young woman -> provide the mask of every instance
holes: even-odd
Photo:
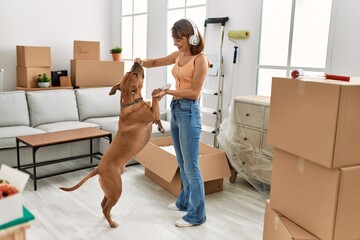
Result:
[[[171,103],[171,130],[172,138],[180,171],[183,187],[175,203],[169,204],[169,210],[186,211],[186,213],[183,217],[176,221],[175,225],[179,227],[185,227],[199,225],[206,222],[204,185],[199,163],[199,146],[201,130],[201,119],[198,101],[206,74],[208,69],[208,62],[207,58],[203,52],[204,48],[204,40],[198,30],[196,25],[190,20],[186,19],[182,19],[174,23],[171,30],[174,43],[178,50],[165,57],[154,59],[143,59],[136,58],[135,61],[148,68],[170,65],[174,64],[172,74],[176,83],[175,90],[165,90],[153,96],[160,99],[166,94],[174,96]]]

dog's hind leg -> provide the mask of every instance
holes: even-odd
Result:
[[[107,200],[106,195],[104,195],[104,197],[101,203],[101,207],[103,210],[105,206],[107,202]]]
[[[122,183],[121,178],[118,171],[116,171],[116,174],[109,174],[106,178],[102,178],[101,185],[101,187],[105,195],[103,200],[101,204],[103,213],[109,224],[112,228],[114,228],[118,227],[118,224],[114,221],[112,220],[111,215],[111,210],[113,207],[118,201],[121,195],[122,191]]]

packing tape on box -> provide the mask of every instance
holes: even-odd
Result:
[[[305,160],[301,158],[298,159],[297,169],[299,173],[303,173],[304,172],[305,164]]]
[[[274,227],[276,231],[278,228],[279,223],[280,221],[280,217],[279,216],[275,216],[274,223]]]
[[[298,81],[297,93],[300,95],[304,95],[305,93],[306,82],[304,81]]]

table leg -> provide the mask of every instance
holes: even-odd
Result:
[[[92,165],[93,161],[93,157],[92,159],[93,153],[92,138],[90,138],[90,162]]]
[[[19,145],[19,141],[20,140],[16,139],[16,143],[17,153],[17,165],[18,171],[20,168],[20,156]]]
[[[34,187],[34,191],[38,190],[37,189],[37,181],[36,166],[36,152],[38,149],[37,147],[33,147],[32,149],[33,161],[33,175]]]

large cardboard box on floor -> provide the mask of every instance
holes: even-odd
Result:
[[[313,79],[301,80],[285,78],[273,78],[272,83],[272,91],[271,95],[268,144],[322,165],[329,168],[335,168],[360,164],[360,109],[359,105],[360,99],[360,78],[351,78],[350,82],[346,82],[330,80],[317,80]]]
[[[266,201],[265,212],[264,223],[263,240],[320,240],[318,238],[301,227],[285,217],[280,214],[271,208],[269,199]]]
[[[17,66],[22,67],[51,67],[51,49],[50,47],[36,46],[16,46],[17,58]]]
[[[336,169],[330,169],[279,149],[275,148],[273,157],[272,178],[271,182],[270,203],[272,208],[313,234],[321,239],[333,240],[356,239],[360,239],[360,190],[359,186],[360,178],[360,165],[358,165]]]
[[[22,194],[23,189],[24,189],[29,177],[29,175],[19,171],[6,165],[2,164],[0,170],[0,179],[8,181],[11,185],[15,187],[19,192],[13,195],[0,199],[0,225],[2,225],[9,222],[23,217]]]
[[[32,88],[37,88],[38,86],[37,78],[39,74],[43,74],[44,73],[48,75],[49,76],[51,76],[51,71],[50,67],[17,67],[16,70],[17,83],[17,87]]]
[[[182,187],[180,174],[177,163],[176,156],[160,147],[165,146],[172,146],[172,141],[171,137],[162,137],[160,138],[152,138],[142,151],[136,156],[136,160],[142,164],[145,168],[145,175],[171,193],[176,197],[180,192]],[[200,143],[200,151],[199,162],[203,178],[206,194],[222,191],[223,189],[223,178],[231,176],[231,174],[228,162],[225,153],[221,150],[202,143]]]
[[[85,87],[108,86],[112,86],[118,84],[122,79],[124,75],[124,61],[104,61],[82,60],[71,60],[71,77],[72,85],[78,87]]]
[[[91,60],[100,61],[100,42],[96,41],[85,41],[75,40],[74,43],[74,49],[73,47],[74,53],[74,59],[77,60]]]

